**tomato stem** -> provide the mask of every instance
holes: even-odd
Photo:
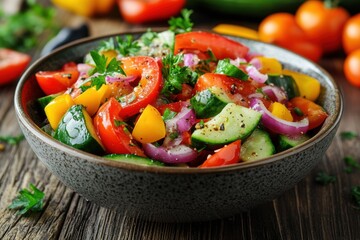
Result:
[[[339,6],[340,0],[324,0],[324,4],[326,8],[335,8]]]

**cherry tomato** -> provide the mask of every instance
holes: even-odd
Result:
[[[77,80],[79,76],[79,72],[77,69],[76,64],[71,62],[72,63],[66,63],[62,68],[62,69],[55,71],[40,71],[35,74],[38,83],[40,87],[46,95],[49,95],[61,92],[66,90],[74,84]]]
[[[342,33],[343,29],[346,22],[350,16],[348,12],[344,8],[332,6],[327,6],[329,1],[305,1],[298,9],[295,15],[297,23],[304,31],[309,39],[311,41],[321,46],[325,53],[332,52],[341,49]]]
[[[223,90],[232,101],[240,105],[244,106],[248,106],[247,96],[255,92],[260,85],[253,81],[241,81],[235,78],[233,78],[223,74],[209,73],[205,73],[199,77],[194,89],[197,92],[207,89],[214,86],[218,87]]]
[[[346,58],[344,64],[344,73],[347,80],[353,85],[357,87],[360,87],[360,49],[358,49],[349,54]]]
[[[142,150],[134,144],[132,136],[130,132],[127,128],[123,121],[119,116],[119,114],[122,108],[119,102],[115,98],[111,98],[101,106],[94,118],[94,126],[98,134],[101,141],[105,148],[108,153],[127,154],[135,154],[141,156],[145,156]]]
[[[360,49],[360,13],[356,15],[355,15],[349,19],[345,25],[343,32],[342,39],[343,43],[343,47],[346,53],[349,54],[353,51],[357,49]]]
[[[307,40],[304,32],[297,24],[294,15],[287,13],[276,13],[270,15],[261,21],[258,29],[259,35],[260,40],[265,42],[272,43],[280,45],[290,42],[294,40],[303,41]]]
[[[182,9],[186,2],[185,0],[117,0],[120,12],[124,19],[126,21],[130,23],[138,23],[136,24],[142,23],[160,20],[165,20],[179,13],[181,9]]]
[[[136,76],[140,78],[138,85],[134,88],[132,92],[120,98],[122,107],[120,114],[121,117],[124,118],[132,116],[138,113],[141,109],[145,107],[149,104],[155,101],[159,94],[162,82],[162,77],[161,70],[158,63],[154,58],[145,56],[137,56],[133,57],[128,57],[121,59],[123,69],[128,76]]]
[[[165,104],[161,104],[161,105],[157,107],[158,111],[163,115],[166,109],[168,109],[172,111],[177,113],[180,112],[183,107],[186,106],[186,102],[182,101],[176,101],[178,102],[174,102]]]
[[[302,56],[306,58],[315,62],[317,62],[321,59],[323,51],[321,47],[321,46],[309,41],[299,40],[295,40],[294,38],[294,40],[282,43],[281,46]]]
[[[248,54],[248,48],[240,43],[217,34],[208,32],[196,31],[194,32],[189,32],[176,35],[175,40],[174,53],[177,54],[184,50],[198,50],[204,53],[211,50],[217,59],[231,58],[229,59],[243,58]]]
[[[293,108],[297,107],[298,108],[299,108],[306,118],[307,117],[308,117],[309,123],[309,130],[315,128],[319,126],[324,122],[328,115],[322,107],[314,102],[302,97],[295,97],[290,100],[290,102]],[[295,113],[295,117],[297,117],[296,115]]]
[[[29,55],[12,50],[8,49],[0,48],[0,85],[6,84],[19,78],[28,65],[31,59]]]
[[[227,145],[220,149],[204,161],[202,165],[199,166],[200,168],[213,167],[228,165],[238,163],[240,160],[240,151],[241,141],[237,140],[228,145]]]

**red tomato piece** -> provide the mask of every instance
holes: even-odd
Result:
[[[130,23],[142,23],[154,21],[159,20],[164,20],[169,18],[178,14],[185,4],[187,2],[184,0],[150,0],[152,1],[146,0],[117,0],[120,12],[124,19],[126,21]]]
[[[122,108],[120,114],[121,118],[126,118],[134,115],[140,112],[141,109],[154,102],[157,98],[159,94],[161,89],[162,77],[161,70],[158,63],[154,58],[145,56],[137,56],[135,57],[129,57],[121,59],[123,69],[128,76],[138,76],[140,79],[138,85],[134,87],[133,91],[125,96],[121,97],[121,102]]]
[[[240,154],[241,140],[237,140],[228,145],[227,145],[220,149],[204,161],[202,165],[200,165],[200,168],[211,167],[215,167],[228,165],[238,163],[240,160]]]
[[[291,105],[295,108],[296,107],[300,109],[304,115],[304,116],[308,117],[309,123],[309,130],[315,128],[319,126],[324,122],[328,115],[323,108],[319,105],[305,98],[301,97],[295,97],[290,100]]]
[[[131,134],[124,124],[123,120],[119,116],[120,111],[121,113],[122,108],[119,102],[115,98],[111,98],[101,106],[94,118],[94,126],[98,134],[101,141],[105,148],[108,153],[125,154],[133,154],[141,156],[145,156],[142,150],[133,143],[133,139]]]
[[[176,35],[175,40],[174,53],[177,54],[185,50],[198,50],[202,52],[208,52],[210,49],[217,59],[231,58],[229,59],[243,58],[246,56],[249,50],[247,47],[240,43],[233,40],[214,33],[199,31],[189,32]]]
[[[77,69],[76,63],[72,62],[71,62],[64,64],[64,65],[61,70],[53,71],[40,71],[35,74],[38,83],[41,89],[43,90],[46,95],[49,95],[64,91],[68,89],[70,87],[76,82],[79,77],[79,72]]]
[[[8,49],[0,48],[0,85],[6,84],[19,78],[26,68],[31,60],[31,57],[28,55],[23,53]]]
[[[258,87],[257,83],[253,81],[242,81],[228,76],[223,74],[209,73],[205,73],[199,77],[194,89],[197,92],[207,89],[214,86],[218,87],[223,90],[232,101],[240,105],[244,106],[248,106],[247,96],[255,92]]]

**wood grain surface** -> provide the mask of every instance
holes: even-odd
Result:
[[[5,149],[0,152],[0,239],[106,239],[153,239],[157,240],[174,239],[284,239],[311,239],[315,240],[324,239],[342,239],[351,240],[360,239],[360,209],[355,204],[350,194],[351,186],[360,185],[360,170],[349,173],[344,172],[345,164],[343,160],[345,156],[352,156],[359,162],[360,150],[360,139],[344,141],[337,135],[326,154],[316,168],[304,179],[293,188],[272,201],[230,218],[207,222],[189,223],[161,223],[144,221],[119,214],[93,204],[66,187],[40,163],[25,140],[18,145],[6,145]],[[320,63],[336,80],[340,84],[344,94],[345,104],[345,110],[338,134],[343,131],[352,131],[360,133],[360,89],[351,86],[346,82],[342,70],[344,56],[340,53],[324,58]],[[44,210],[26,217],[16,215],[14,211],[7,208],[20,189],[28,187],[29,183],[33,183],[46,194]],[[16,118],[13,103],[13,99],[16,83],[0,87],[0,135],[17,135],[21,134]],[[85,20],[89,23],[92,35],[99,35],[111,32],[144,29],[150,26],[130,26],[117,19],[102,19]],[[338,178],[334,183],[324,186],[317,184],[314,180],[320,170],[334,175]],[[219,19],[203,20],[199,17],[200,27],[211,28]]]

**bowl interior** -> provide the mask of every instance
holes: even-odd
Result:
[[[34,134],[54,146],[58,147],[71,154],[77,155],[89,160],[95,160],[99,163],[129,169],[143,171],[159,171],[188,173],[193,172],[197,173],[202,172],[207,172],[235,170],[242,168],[254,167],[258,165],[280,160],[296,152],[301,151],[325,138],[327,134],[337,127],[341,117],[343,109],[343,103],[340,90],[337,84],[334,80],[326,71],[316,64],[307,60],[300,56],[276,46],[252,40],[235,37],[229,37],[244,44],[249,47],[251,52],[261,54],[279,59],[286,68],[298,71],[313,76],[321,82],[321,93],[318,102],[330,115],[319,131],[308,141],[296,147],[274,155],[274,156],[257,161],[248,163],[241,163],[224,167],[207,169],[163,167],[148,167],[128,163],[116,162],[78,150],[69,147],[53,139],[41,130],[45,117],[43,112],[38,106],[36,100],[44,95],[37,83],[34,74],[39,71],[54,70],[58,69],[65,63],[70,61],[81,62],[90,49],[97,47],[101,42],[115,36],[117,34],[93,38],[87,38],[67,45],[40,59],[30,66],[19,81],[15,95],[15,106],[17,115],[20,121]],[[132,33],[137,37],[142,33]]]

